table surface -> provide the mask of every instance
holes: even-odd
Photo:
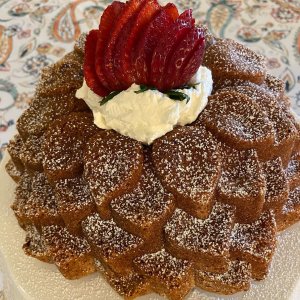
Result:
[[[33,96],[34,88],[42,68],[58,60],[73,48],[74,42],[81,33],[97,27],[101,13],[111,1],[107,0],[79,0],[75,1],[57,0],[0,0],[0,161],[8,142],[15,132],[16,121],[21,114],[28,106]],[[252,49],[266,56],[269,72],[281,78],[286,84],[286,90],[292,101],[292,106],[300,116],[300,0],[213,0],[209,1],[189,0],[159,1],[161,2],[175,2],[181,10],[191,7],[198,22],[206,24],[215,36],[235,39],[245,44]],[[0,300],[1,296],[1,274],[0,276]]]

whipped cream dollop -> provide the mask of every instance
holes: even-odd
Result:
[[[185,125],[194,122],[206,106],[208,101],[208,97],[211,93],[213,84],[211,71],[205,67],[201,66],[188,84],[195,87],[184,89],[179,91],[186,94],[190,97],[190,101],[185,100],[181,101],[173,100],[166,95],[157,90],[149,90],[137,94],[135,92],[140,90],[140,86],[135,84],[120,93],[101,107],[100,103],[103,98],[94,93],[87,85],[85,81],[80,89],[76,93],[76,97],[84,100],[93,112],[95,125],[103,129],[113,129],[121,134],[146,144],[150,144],[156,139],[173,130],[176,125]]]

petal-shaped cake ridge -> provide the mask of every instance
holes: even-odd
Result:
[[[28,175],[23,177],[16,195],[16,199],[12,207],[20,223],[24,225],[34,225],[39,228],[42,226],[56,224],[64,224],[57,208],[55,195],[53,189],[50,185],[47,179],[43,173],[37,173],[31,179]]]
[[[11,158],[5,166],[5,169],[6,171],[9,175],[15,182],[15,183],[19,184],[20,181],[22,177],[23,173],[23,171],[18,170],[15,165],[13,161],[12,162]]]
[[[11,207],[17,219],[20,226],[24,229],[26,225],[30,225],[32,224],[31,220],[28,220],[23,212],[24,208],[26,204],[27,203],[32,191],[32,179],[28,174],[27,172],[24,172],[21,177],[16,188],[15,193],[15,198],[13,203]]]
[[[141,275],[134,271],[127,274],[119,274],[115,272],[105,265],[98,260],[95,260],[96,268],[104,277],[115,290],[122,296],[127,299],[133,299],[137,297],[148,293],[151,291],[150,286],[149,280],[144,277],[146,276]]]
[[[84,156],[84,176],[87,181],[98,210],[102,218],[106,219],[110,217],[111,214],[110,205],[111,200],[127,192],[130,192],[137,184],[140,178],[143,166],[143,149],[140,143],[129,138],[121,135],[113,131],[102,131],[91,138],[87,144]]]
[[[250,224],[242,224],[236,223],[232,231],[231,244],[231,257],[235,259],[243,260],[250,263],[252,267],[252,277],[258,280],[264,279],[268,272],[268,268],[275,250],[276,244],[276,232],[277,228],[274,213],[271,211],[267,211],[262,214],[258,220]]]
[[[20,158],[22,162],[26,168],[28,172],[32,173],[37,172],[42,172],[43,170],[43,155],[42,146],[44,142],[44,135],[40,136],[31,135],[28,138],[24,143],[24,144],[21,149]]]
[[[20,135],[18,134],[14,136],[14,137],[9,143],[7,147],[7,150],[14,165],[16,169],[23,173],[24,170],[24,165],[20,157],[23,145],[24,145],[24,143]]]
[[[222,170],[220,179],[218,183],[217,192],[217,199],[222,202],[235,206],[237,210],[236,217],[238,222],[247,223],[252,222],[258,219],[261,213],[263,208],[266,190],[266,184],[263,172],[255,150],[250,150],[240,151],[224,147],[223,152]]]
[[[204,65],[209,68],[212,72],[214,78],[221,78],[236,79],[247,80],[251,82],[257,83],[261,83],[264,81],[266,73],[265,66],[265,58],[239,43],[235,41],[228,39],[219,39],[216,43],[211,46],[206,50],[204,58]]]
[[[220,174],[221,164],[220,155],[216,141],[210,133],[203,128],[202,127],[180,127],[175,129],[170,133],[159,139],[154,142],[152,155],[155,167],[164,187],[175,196],[176,204],[184,210],[197,217],[206,218],[209,214],[213,204],[215,187]]]
[[[81,221],[91,214],[96,211],[96,206],[92,198],[90,191],[86,182],[82,177],[78,177],[70,179],[62,179],[56,182],[55,187],[55,191],[57,207],[59,212],[62,217],[67,228],[71,233],[79,235],[82,234]]]
[[[45,141],[43,145],[43,151],[44,157],[43,164],[44,170],[49,180],[52,182],[62,179],[75,177],[83,172],[83,152],[85,144],[89,137],[91,137],[100,130],[93,124],[93,116],[89,113],[73,113],[65,117],[61,117],[52,123],[45,135]],[[60,160],[56,158],[60,156]]]
[[[44,262],[50,263],[54,262],[52,260],[51,253],[46,245],[45,241],[42,235],[35,226],[29,225],[25,227],[26,233],[25,244],[23,245],[23,249],[25,253],[26,254],[37,259]]]
[[[55,94],[63,94],[79,88],[81,87],[83,79],[83,68],[82,70],[83,57],[74,51],[69,53],[56,63],[44,69],[40,77],[39,83],[36,88],[36,93],[40,96],[49,96]]]
[[[132,261],[135,257],[137,257],[143,253],[141,247],[145,244],[142,239],[127,232],[121,228],[112,220],[102,220],[99,214],[95,213],[86,218],[82,225],[83,227],[83,232],[92,248],[95,257],[115,271],[116,273],[123,274],[128,274],[133,270]]]
[[[278,158],[271,160],[267,162],[263,163],[263,168],[265,176],[266,182],[266,192],[265,197],[264,210],[268,210],[272,209],[276,214],[280,213],[282,209],[288,198],[289,192],[289,187],[285,172],[284,172],[281,159],[278,156]]]
[[[81,277],[92,273],[96,271],[94,260],[92,255],[90,246],[84,238],[72,235],[68,232],[66,228],[55,225],[43,227],[42,231],[43,237],[54,263],[65,277],[69,279],[76,279]]]
[[[263,157],[266,150],[267,149],[271,148],[275,141],[275,133],[274,128],[266,113],[262,111],[259,105],[249,97],[240,93],[232,91],[230,92],[224,91],[209,97],[209,101],[207,107],[200,116],[196,124],[203,124],[220,140],[232,147],[241,150],[254,148],[258,151],[258,155]]]
[[[79,55],[83,57],[85,52],[85,47],[87,35],[87,33],[82,33],[76,41],[74,47],[74,51]]]
[[[66,116],[75,111],[83,111],[87,110],[87,106],[83,101],[76,98],[75,95],[75,90],[72,91],[49,96],[44,96],[36,95],[33,102],[30,106],[17,121],[17,128],[21,137],[25,141],[28,137],[32,135],[41,136],[53,121],[62,116]]]
[[[165,233],[166,248],[169,252],[177,257],[191,261],[195,264],[196,268],[210,272],[224,273],[228,269],[230,242],[230,237],[235,218],[235,209],[229,205],[218,203],[217,202],[208,218],[204,220],[198,219],[179,209],[176,210],[164,229]]]
[[[141,177],[135,188],[130,192],[113,199],[111,203],[112,215],[115,221],[124,229],[131,233],[141,237],[155,249],[162,246],[163,242],[162,231],[163,226],[174,211],[174,197],[164,189],[154,171],[153,163],[152,163],[149,149],[144,151],[144,164]]]
[[[274,129],[275,135],[275,139],[274,144],[269,150],[265,149],[265,153],[260,155],[260,159],[268,159],[280,156],[282,160],[284,166],[286,167],[290,159],[295,141],[297,132],[296,128],[292,122],[287,116],[285,112],[282,107],[271,93],[265,90],[265,89],[253,84],[254,85],[242,86],[236,86],[232,88],[222,89],[216,93],[221,93],[224,91],[236,91],[245,95],[246,95],[257,103],[261,107],[268,117]]]
[[[289,162],[288,166],[285,171],[288,182],[288,183],[290,190],[292,190],[298,186],[300,185],[300,154],[294,154]]]
[[[234,261],[230,261],[227,271],[225,273],[219,274],[220,273],[207,272],[200,270],[195,270],[195,281],[197,286],[204,289],[208,291],[215,292],[227,295],[232,294],[243,291],[247,291],[250,287],[251,275],[251,266],[249,263],[242,261],[236,260]]]
[[[247,86],[251,87],[258,88],[268,94],[271,98],[275,98],[275,99],[279,104],[289,108],[290,106],[290,102],[284,93],[285,93],[285,86],[283,81],[273,76],[266,72],[265,80],[261,84],[257,84],[250,81],[236,78],[228,78],[226,77],[214,78],[214,90],[215,92],[221,89],[226,88],[241,86]]]
[[[267,72],[265,79],[265,80],[262,84],[262,86],[271,92],[272,92],[275,98],[281,99],[284,97],[285,91],[285,82],[280,79],[268,73]]]
[[[189,291],[194,284],[194,278],[193,274],[192,265],[189,261],[185,260],[179,259],[171,255],[164,249],[154,253],[146,254],[134,260],[135,267],[142,274],[149,278],[152,289],[156,292],[162,295],[166,295],[169,299],[183,299],[184,297]]]
[[[281,212],[277,214],[276,219],[278,225],[278,229],[279,231],[283,230],[299,221],[300,219],[300,187],[298,186],[297,188],[291,189],[287,200],[283,207]]]

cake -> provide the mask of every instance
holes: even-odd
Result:
[[[235,41],[215,38],[204,26],[196,26],[190,9],[179,15],[177,8],[172,4],[161,7],[156,0],[130,0],[125,4],[115,0],[104,12],[98,29],[82,35],[71,52],[55,64],[43,70],[32,103],[17,122],[18,133],[7,146],[11,158],[5,169],[17,184],[12,208],[20,225],[28,233],[23,248],[26,254],[44,262],[55,264],[65,278],[76,279],[98,271],[120,295],[127,299],[132,299],[153,291],[170,299],[182,299],[195,287],[221,294],[231,294],[249,290],[252,280],[263,280],[266,276],[276,248],[276,234],[300,220],[300,126],[291,111],[289,98],[285,94],[283,82],[267,73],[263,57]],[[139,117],[135,109],[149,113]],[[209,74],[213,80],[213,91],[209,86]],[[201,78],[200,83],[191,78]]]

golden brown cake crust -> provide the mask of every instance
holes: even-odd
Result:
[[[17,126],[19,133],[7,146],[12,159],[7,166],[7,171],[18,184],[12,208],[20,225],[28,233],[23,248],[26,254],[46,262],[53,262],[67,279],[79,278],[98,270],[123,297],[131,299],[153,291],[171,299],[182,300],[194,286],[210,291],[225,294],[248,290],[252,279],[262,280],[266,275],[276,246],[276,233],[300,220],[300,165],[299,161],[300,139],[300,126],[289,110],[289,103],[281,81],[267,74],[261,57],[236,42],[211,38],[206,51],[205,64],[212,69],[215,86],[206,108],[194,124],[176,128],[149,147],[113,131],[99,129],[94,124],[91,112],[83,101],[76,99],[75,90],[82,85],[82,64],[85,38],[83,35],[73,51],[56,64],[43,71],[33,102],[19,120]]]
[[[242,45],[235,41],[228,39],[219,39],[217,42],[207,49],[204,59],[204,65],[210,69],[211,69],[214,78],[222,78],[246,80],[252,82],[260,84],[264,81],[266,72],[265,67],[264,57],[254,52],[248,48]]]

